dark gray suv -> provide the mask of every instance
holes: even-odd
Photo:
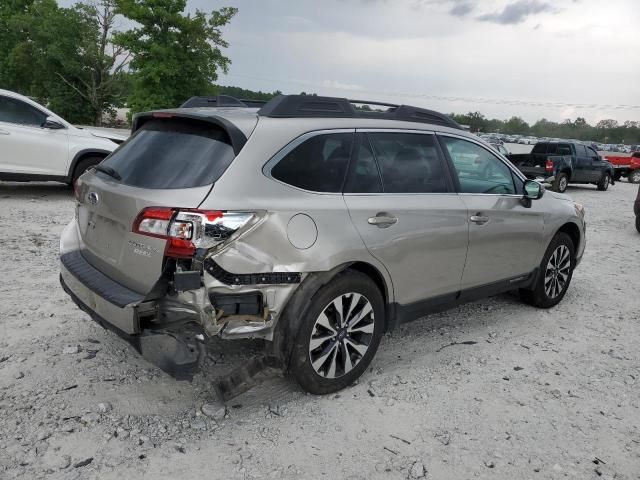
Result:
[[[442,114],[414,107],[374,104],[368,109],[346,99],[310,96],[280,96],[257,109],[237,103],[227,107],[184,108],[135,115],[132,137],[77,183],[76,215],[61,237],[61,282],[68,294],[94,319],[143,349],[149,337],[167,333],[179,343],[181,333],[194,326],[206,337],[266,339],[286,370],[310,393],[328,393],[345,387],[361,376],[375,354],[384,331],[440,308],[518,288],[525,302],[547,309],[562,300],[586,245],[583,207],[564,195],[544,191],[543,185],[527,179],[500,154]]]

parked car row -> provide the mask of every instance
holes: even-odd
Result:
[[[62,233],[60,248],[61,285],[75,303],[94,320],[129,341],[143,354],[162,338],[163,366],[171,372],[186,365],[198,365],[200,351],[191,344],[194,328],[202,338],[217,336],[225,339],[260,338],[267,340],[268,352],[308,393],[325,394],[352,384],[366,370],[378,348],[382,334],[405,322],[451,305],[516,289],[526,303],[546,309],[563,299],[585,248],[584,208],[563,194],[569,183],[591,183],[604,192],[619,177],[635,178],[631,164],[614,164],[580,141],[538,141],[530,154],[510,155],[499,136],[485,136],[485,143],[443,114],[410,106],[383,106],[374,112],[357,109],[347,98],[282,96],[260,105],[227,98],[224,107],[207,98],[207,104],[134,115],[131,139],[106,139],[72,126],[31,100],[0,91],[0,116],[3,96],[15,102],[0,118],[0,127],[65,130],[69,149],[64,174],[4,171],[0,179],[75,181],[76,215]],[[18,121],[16,101],[45,115],[41,124]],[[636,227],[640,233],[640,189],[635,203]],[[102,151],[88,143],[92,138],[111,143]],[[11,151],[15,160],[23,155],[17,146]],[[555,192],[546,193],[543,182],[550,182]],[[92,152],[72,163],[82,150]],[[24,151],[36,140],[23,140]]]

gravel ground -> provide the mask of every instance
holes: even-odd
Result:
[[[640,267],[640,236],[633,227],[632,202],[638,187],[622,181],[603,194],[591,186],[569,188],[568,193],[587,207],[588,243],[584,259],[562,304],[546,312],[522,305],[514,295],[504,295],[470,304],[406,325],[385,337],[372,367],[357,384],[333,396],[316,397],[303,394],[292,382],[272,373],[259,386],[231,401],[225,416],[200,407],[212,397],[211,379],[248,359],[259,346],[252,342],[218,343],[210,346],[207,370],[191,383],[176,381],[143,360],[117,337],[93,324],[65,295],[58,284],[58,235],[73,213],[72,193],[59,184],[0,184],[0,242],[4,255],[0,293],[0,479],[264,478],[282,479],[313,478],[394,479],[417,478],[593,478],[640,479],[640,297],[637,292]]]

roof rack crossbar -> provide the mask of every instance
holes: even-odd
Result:
[[[214,95],[210,96],[195,96],[191,97],[180,106],[180,108],[191,108],[214,107],[229,107],[252,108],[259,108],[265,105],[268,101],[249,99],[238,99],[234,97],[226,95]]]
[[[358,100],[350,100],[346,98],[309,95],[280,95],[267,102],[258,112],[259,116],[279,118],[370,118],[422,123],[435,124],[457,129],[463,129],[459,124],[446,115],[438,112],[413,106],[392,104],[381,102]],[[379,105],[389,107],[388,111],[364,110],[355,108],[353,104]]]

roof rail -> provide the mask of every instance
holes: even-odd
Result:
[[[190,98],[179,107],[182,108],[191,108],[214,107],[229,107],[252,108],[259,108],[265,105],[268,101],[247,99],[238,99],[234,97],[225,95],[219,95],[215,96],[194,96]]]
[[[438,112],[408,105],[399,105],[374,101],[358,100],[350,100],[346,98],[317,96],[313,95],[280,95],[267,102],[257,113],[261,116],[279,118],[369,118],[435,124],[457,129],[463,129],[460,125],[449,117]],[[386,107],[386,111],[366,110],[354,107],[354,104],[375,105]]]

